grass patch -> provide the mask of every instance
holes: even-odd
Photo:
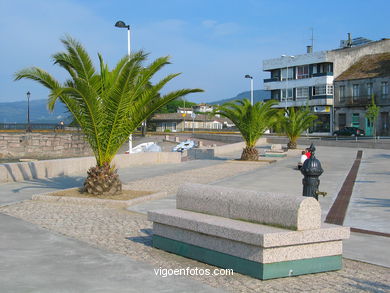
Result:
[[[129,200],[140,197],[148,195],[155,193],[151,191],[124,190],[122,190],[122,192],[118,194],[112,195],[99,195],[97,196],[89,194],[85,192],[81,192],[81,188],[72,188],[70,189],[62,190],[54,192],[49,193],[48,195],[53,196],[71,197],[82,198],[97,198],[101,199],[120,200]]]

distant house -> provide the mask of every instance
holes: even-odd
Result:
[[[193,107],[194,112],[199,112],[204,113],[213,112],[214,108],[213,106],[203,103],[199,104]]]
[[[372,122],[365,117],[367,107],[371,104],[372,96],[374,95],[376,105],[380,106],[380,111],[376,127],[378,135],[386,136],[390,135],[389,126],[390,98],[389,90],[390,78],[390,52],[388,53],[374,54],[364,56],[335,79],[334,83],[335,89],[335,124],[337,129],[347,126],[352,126],[364,129],[367,135],[372,135],[373,127]]]
[[[191,114],[185,113],[166,113],[162,114],[156,114],[152,117],[151,121],[156,123],[156,131],[160,132],[169,131],[175,132],[178,131],[191,131],[192,129],[201,130],[220,130],[234,126],[234,124],[228,119],[216,116],[209,115],[205,114],[197,114],[192,117]]]
[[[193,109],[194,108],[188,108],[180,107],[177,109],[177,113],[181,113],[190,114],[194,112]]]

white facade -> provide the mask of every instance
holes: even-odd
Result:
[[[263,61],[263,71],[270,71],[270,78],[264,80],[264,89],[271,91],[271,98],[280,102],[274,107],[279,108],[298,107],[308,105],[314,113],[318,116],[321,122],[312,131],[330,134],[334,131],[334,79],[365,55],[388,52],[390,47],[390,39],[382,39],[382,40],[365,44],[360,46],[337,49],[328,51],[314,52],[293,56],[284,56]]]

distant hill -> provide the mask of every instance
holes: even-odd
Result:
[[[250,91],[246,91],[241,93],[240,92],[237,96],[230,98],[221,100],[210,102],[207,104],[215,105],[219,104],[220,105],[224,103],[229,102],[236,100],[241,100],[245,98],[248,98],[246,99],[250,100]],[[270,91],[260,90],[254,90],[253,97],[254,95],[254,103],[261,101],[265,99],[270,99]]]
[[[30,121],[33,123],[57,123],[60,121],[70,122],[69,116],[70,116],[63,104],[58,102],[55,107],[54,112],[50,113],[47,108],[47,102],[46,98],[41,100],[34,100],[30,101]],[[16,102],[4,102],[0,103],[0,123],[27,123],[27,101],[18,101]]]

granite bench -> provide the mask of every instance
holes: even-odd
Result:
[[[176,209],[159,210],[148,213],[148,217],[153,223],[153,246],[160,249],[220,267],[232,269],[237,272],[261,279],[267,279],[342,269],[342,240],[349,237],[349,228],[335,225],[321,223],[321,212],[319,204],[315,199],[298,196],[252,191],[197,184],[187,184],[180,187],[177,194]]]

